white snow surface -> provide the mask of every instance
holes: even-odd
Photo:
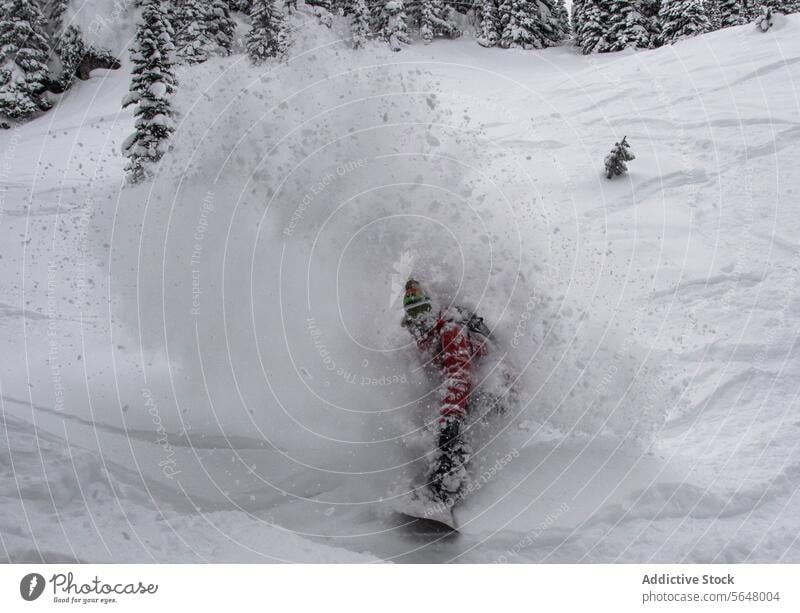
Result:
[[[151,184],[124,186],[120,146],[133,127],[132,109],[120,110],[131,70],[98,71],[62,96],[53,111],[0,135],[3,231],[0,331],[6,349],[0,359],[0,560],[116,562],[242,561],[591,562],[800,562],[798,362],[800,193],[800,16],[787,17],[765,34],[748,24],[655,50],[584,57],[569,47],[527,52],[482,48],[469,38],[412,45],[395,55],[377,41],[353,52],[340,17],[327,29],[303,11],[291,17],[296,41],[288,61],[254,68],[242,54],[178,70],[176,135]],[[474,428],[473,493],[455,510],[459,535],[432,532],[391,512],[394,500],[423,468],[434,441],[427,425],[436,416],[437,379],[422,367],[410,337],[400,328],[402,284],[411,272],[425,282],[439,304],[467,304],[486,318],[501,350],[519,371],[520,407]],[[628,174],[609,182],[603,175],[603,157],[626,134],[635,155]],[[130,41],[130,23],[121,16],[119,29],[108,24],[107,41]]]

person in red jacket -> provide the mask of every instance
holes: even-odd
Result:
[[[458,307],[443,308],[434,314],[430,299],[416,280],[412,278],[406,283],[404,299],[405,315],[401,323],[414,337],[418,346],[430,361],[437,365],[442,375],[442,381],[440,389],[441,400],[438,423],[438,443],[439,451],[428,476],[428,482],[431,489],[443,500],[456,500],[467,482],[466,464],[469,460],[470,450],[463,436],[473,385],[474,360],[485,353],[485,337],[476,332],[475,320],[482,327],[482,320]]]

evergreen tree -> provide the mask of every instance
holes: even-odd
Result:
[[[61,76],[58,78],[57,89],[60,92],[66,91],[72,84],[74,80],[80,64],[87,53],[86,45],[80,30],[77,26],[71,25],[64,32],[57,42],[56,50],[58,55],[61,66]]]
[[[533,16],[528,0],[500,0],[499,12],[500,16],[501,34],[500,45],[504,48],[534,48],[536,44],[533,31]]]
[[[761,0],[742,0],[744,22],[749,22],[757,18],[760,13]]]
[[[557,0],[501,0],[499,8],[501,31],[500,45],[505,48],[539,49],[555,45],[562,41],[567,35],[566,26],[559,18],[559,11],[557,7]]]
[[[209,27],[213,20],[210,2],[206,0],[177,0],[176,10],[180,17],[180,23],[177,29],[175,40],[176,55],[182,63],[192,64],[206,62],[218,49],[215,35]]]
[[[444,4],[443,0],[418,0],[412,6],[414,18],[419,27],[420,36],[427,45],[434,37],[443,37],[454,38],[460,36],[461,33],[456,24],[449,17],[451,9]]]
[[[383,33],[388,17],[385,9],[385,5],[388,0],[367,0],[369,11],[370,28],[374,35],[382,39],[383,39]]]
[[[483,0],[478,8],[477,19],[478,17],[477,32],[477,41],[481,46],[490,47],[497,45],[500,38],[499,25],[499,17],[498,8],[495,0]]]
[[[704,0],[704,9],[710,25],[710,29],[713,31],[719,30],[722,26],[721,15],[719,0]]]
[[[612,21],[607,0],[584,0],[582,11],[582,22],[579,26],[579,38],[581,41],[581,49],[583,54],[588,54],[608,51],[609,47],[608,41],[606,36],[607,26]]]
[[[720,27],[729,27],[741,25],[745,22],[744,6],[743,5],[742,0],[719,0],[720,23]]]
[[[379,18],[379,26],[378,31],[382,39],[388,42],[391,49],[396,52],[400,51],[403,46],[411,43],[408,33],[407,17],[404,4],[402,0],[386,0],[380,9]]]
[[[434,37],[433,8],[431,0],[419,0],[419,30],[420,38],[427,44],[432,41]]]
[[[211,0],[210,5],[210,10],[208,15],[210,19],[206,26],[216,42],[219,52],[226,55],[230,53],[232,49],[236,31],[236,24],[231,15],[231,8],[229,0]]]
[[[3,0],[0,4],[0,114],[13,119],[25,118],[36,112],[49,109],[52,105],[45,95],[49,79],[46,63],[49,50],[44,30],[44,17],[37,3],[32,0]]]
[[[580,33],[584,18],[584,15],[583,17],[585,0],[573,0],[572,4],[571,23],[571,30],[574,42],[576,47],[581,48],[583,47],[583,41]]]
[[[174,76],[172,55],[174,50],[172,39],[173,33],[164,8],[159,0],[145,0],[141,20],[137,26],[134,43],[131,49],[131,58],[134,64],[133,74],[129,93],[123,101],[123,108],[135,103],[135,130],[122,145],[123,155],[129,158],[126,168],[130,182],[137,183],[149,177],[152,173],[151,165],[159,161],[167,149],[167,142],[174,129],[172,118],[171,97],[176,85]]]
[[[659,16],[661,5],[661,0],[639,0],[641,13],[646,21],[646,25],[650,34],[651,42],[652,46],[658,46],[660,43],[660,21]]]
[[[770,8],[773,13],[778,12],[785,14],[791,14],[800,11],[800,0],[763,0],[762,6]]]
[[[466,15],[470,10],[479,8],[480,0],[445,0],[445,5],[452,10],[461,14]]]
[[[569,12],[566,6],[565,0],[556,0],[555,7],[557,17],[559,24],[559,28],[563,33],[563,37],[565,38],[569,36],[571,32],[570,19]]]
[[[628,170],[626,162],[634,160],[635,157],[627,141],[627,137],[624,137],[621,142],[617,142],[605,159],[605,166],[606,176],[609,180],[615,176],[619,176]]]
[[[55,93],[62,93],[72,86],[76,77],[83,80],[89,79],[91,71],[96,68],[113,69],[119,69],[121,65],[118,59],[107,49],[87,45],[82,32],[78,26],[70,24],[56,40],[54,50],[57,61],[51,63],[50,72],[59,75],[48,80],[48,90]]]
[[[63,29],[63,18],[70,0],[45,0],[41,5],[46,22],[45,28],[47,33],[52,39],[56,39],[60,37]]]
[[[550,47],[558,45],[566,39],[569,35],[569,22],[567,10],[563,0],[538,0],[534,3],[534,10],[538,16],[539,32],[543,47]]]
[[[768,31],[773,25],[773,9],[769,6],[765,4],[765,5],[761,7],[761,14],[756,18],[755,23],[758,29],[764,32]]]
[[[288,31],[283,14],[276,4],[277,0],[252,0],[250,13],[251,21],[251,28],[247,35],[246,42],[247,53],[254,63],[259,63],[271,58],[282,56],[288,48]]]
[[[700,0],[662,0],[661,9],[659,14],[661,29],[661,40],[663,44],[671,44],[680,40],[702,34],[710,30],[710,25]]]
[[[365,0],[350,0],[346,5],[346,10],[351,14],[351,27],[352,43],[354,48],[359,48],[364,46],[371,35],[369,20],[369,10]]]
[[[629,48],[650,48],[653,44],[649,21],[643,14],[639,0],[615,0],[610,6],[613,11],[610,16],[610,27],[605,36],[607,43],[606,51],[617,51]]]

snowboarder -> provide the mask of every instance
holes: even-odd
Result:
[[[420,349],[436,364],[442,374],[441,399],[438,422],[438,452],[427,476],[428,487],[437,499],[451,506],[463,494],[468,478],[466,467],[471,451],[464,437],[465,422],[473,389],[473,370],[477,359],[485,354],[489,332],[482,319],[458,307],[443,308],[435,314],[430,299],[417,280],[410,278],[405,285],[403,326],[411,333]]]

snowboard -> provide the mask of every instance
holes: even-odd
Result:
[[[415,489],[411,492],[395,501],[394,511],[407,517],[424,521],[441,528],[454,532],[458,532],[452,505],[445,502],[434,495],[428,487],[424,486]]]

